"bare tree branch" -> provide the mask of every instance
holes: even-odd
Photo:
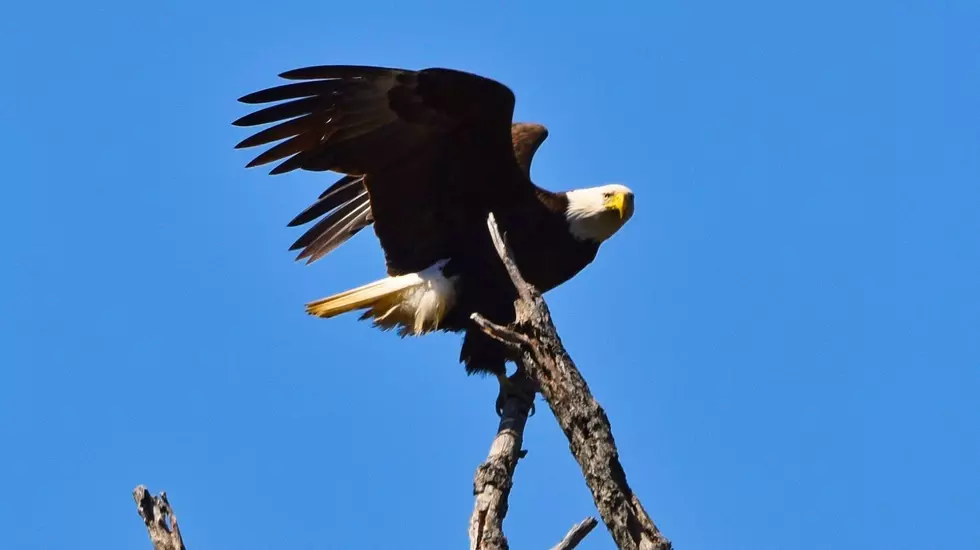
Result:
[[[541,293],[526,283],[520,273],[492,214],[487,223],[495,246],[520,296],[515,304],[516,321],[512,327],[500,327],[483,319],[481,327],[493,336],[521,346],[521,365],[536,384],[569,441],[571,451],[579,464],[600,514],[620,550],[671,550],[671,543],[658,529],[628,485],[625,472],[620,461],[608,418],[589,390],[588,386],[562,344]]]
[[[142,517],[152,543],[155,550],[186,550],[180,532],[176,517],[167,499],[166,493],[162,492],[156,497],[152,497],[145,486],[141,485],[134,489],[133,496],[137,506],[138,513]]]
[[[513,484],[513,476],[518,462],[525,454],[521,451],[524,429],[532,403],[512,393],[504,401],[500,423],[487,458],[477,469],[474,480],[475,503],[469,526],[470,550],[508,550],[509,546],[502,527],[508,508],[508,497]],[[521,372],[510,378],[512,384],[533,396],[532,383]]]
[[[581,522],[572,527],[568,534],[555,546],[550,550],[572,550],[597,526],[598,522],[595,518],[590,516]]]

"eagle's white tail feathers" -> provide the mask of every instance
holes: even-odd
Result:
[[[386,278],[307,304],[306,309],[310,315],[327,318],[356,310],[366,309],[359,319],[372,319],[374,326],[383,330],[398,329],[400,336],[419,335],[436,330],[455,300],[454,278],[446,278],[441,271],[447,260],[443,260],[420,272]]]

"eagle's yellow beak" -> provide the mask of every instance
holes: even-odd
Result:
[[[616,192],[605,202],[605,207],[608,209],[617,211],[621,220],[626,216],[627,210],[627,197],[625,192]]]

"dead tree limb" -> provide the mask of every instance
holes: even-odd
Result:
[[[594,398],[574,363],[563,346],[541,293],[524,281],[491,213],[488,219],[488,227],[498,253],[518,292],[518,298],[515,304],[516,322],[508,327],[499,326],[474,313],[474,318],[489,335],[518,347],[521,365],[540,390],[569,441],[570,449],[579,464],[598,510],[619,550],[671,550],[671,544],[646,513],[637,497],[630,488],[620,461],[608,418],[602,408]]]
[[[142,517],[152,543],[155,550],[186,550],[180,532],[176,517],[169,503],[165,492],[161,492],[157,497],[152,497],[145,486],[141,485],[134,489],[133,496],[137,506],[138,513]]]
[[[550,550],[572,550],[597,526],[598,522],[595,518],[590,516],[578,524],[575,525],[558,544]]]
[[[474,480],[475,503],[469,526],[470,550],[508,550],[509,546],[503,531],[502,525],[508,509],[508,498],[513,482],[513,475],[519,460],[524,454],[522,450],[523,433],[532,403],[512,393],[504,402],[499,426],[486,460],[477,469]],[[531,395],[535,393],[527,377],[514,375],[510,381]]]
[[[508,510],[508,500],[517,463],[527,452],[522,450],[523,432],[533,404],[522,396],[535,395],[536,386],[526,375],[526,371],[520,370],[509,378],[515,389],[504,401],[500,423],[487,458],[477,469],[474,481],[475,502],[469,525],[470,550],[509,550],[509,544],[503,532],[503,522]],[[574,526],[559,544],[551,550],[573,550],[597,524],[596,518],[589,517]]]

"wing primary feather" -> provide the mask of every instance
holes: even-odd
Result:
[[[318,149],[302,151],[284,161],[271,170],[268,175],[278,175],[290,172],[300,168],[310,170],[316,170],[313,168],[309,168],[310,163],[314,161],[327,163],[327,167],[320,171],[332,169],[332,156],[329,155]]]
[[[369,200],[366,194],[366,189],[359,185],[360,180],[352,180],[353,184],[337,189],[333,193],[323,196],[299,214],[286,225],[292,227],[305,224],[354,199],[360,195],[365,194],[363,200]]]
[[[308,255],[307,265],[311,264],[328,254],[369,224],[365,223],[370,210],[369,204],[365,203],[355,211],[351,213],[349,220],[342,225],[331,229],[330,233],[326,233],[317,238],[297,260],[302,259],[303,255]]]
[[[238,101],[242,103],[251,104],[265,103],[290,99],[333,94],[346,85],[342,80],[318,80],[286,84],[254,92],[241,97]]]
[[[340,189],[356,183],[362,183],[363,177],[362,175],[346,175],[340,179],[324,191],[318,196],[318,199],[322,199],[331,194],[336,192]]]
[[[281,159],[297,153],[307,151],[319,143],[322,137],[322,132],[314,131],[310,131],[305,133],[298,135],[269,149],[258,156],[246,165],[246,167],[252,167],[261,165]]]
[[[335,98],[329,97],[308,97],[264,108],[239,118],[232,123],[236,127],[253,126],[288,119],[307,114],[329,112],[335,102]]]
[[[316,126],[326,124],[328,121],[327,115],[311,114],[284,122],[261,131],[239,142],[235,147],[236,149],[247,148],[262,145],[300,134]]]
[[[302,225],[350,202],[366,203],[370,200],[365,189],[361,191],[353,196],[344,198],[332,197],[328,200],[319,201],[295,218],[288,226],[293,226]],[[356,193],[357,189],[355,186],[354,190]]]
[[[278,74],[282,78],[292,80],[331,79],[344,79],[362,77],[375,77],[387,75],[394,73],[403,73],[414,72],[401,69],[362,65],[320,65],[294,69]]]
[[[296,250],[307,247],[325,233],[330,231],[330,228],[359,208],[370,202],[365,199],[360,200],[356,199],[348,201],[342,205],[328,216],[318,222],[308,230],[290,246],[289,251]]]

